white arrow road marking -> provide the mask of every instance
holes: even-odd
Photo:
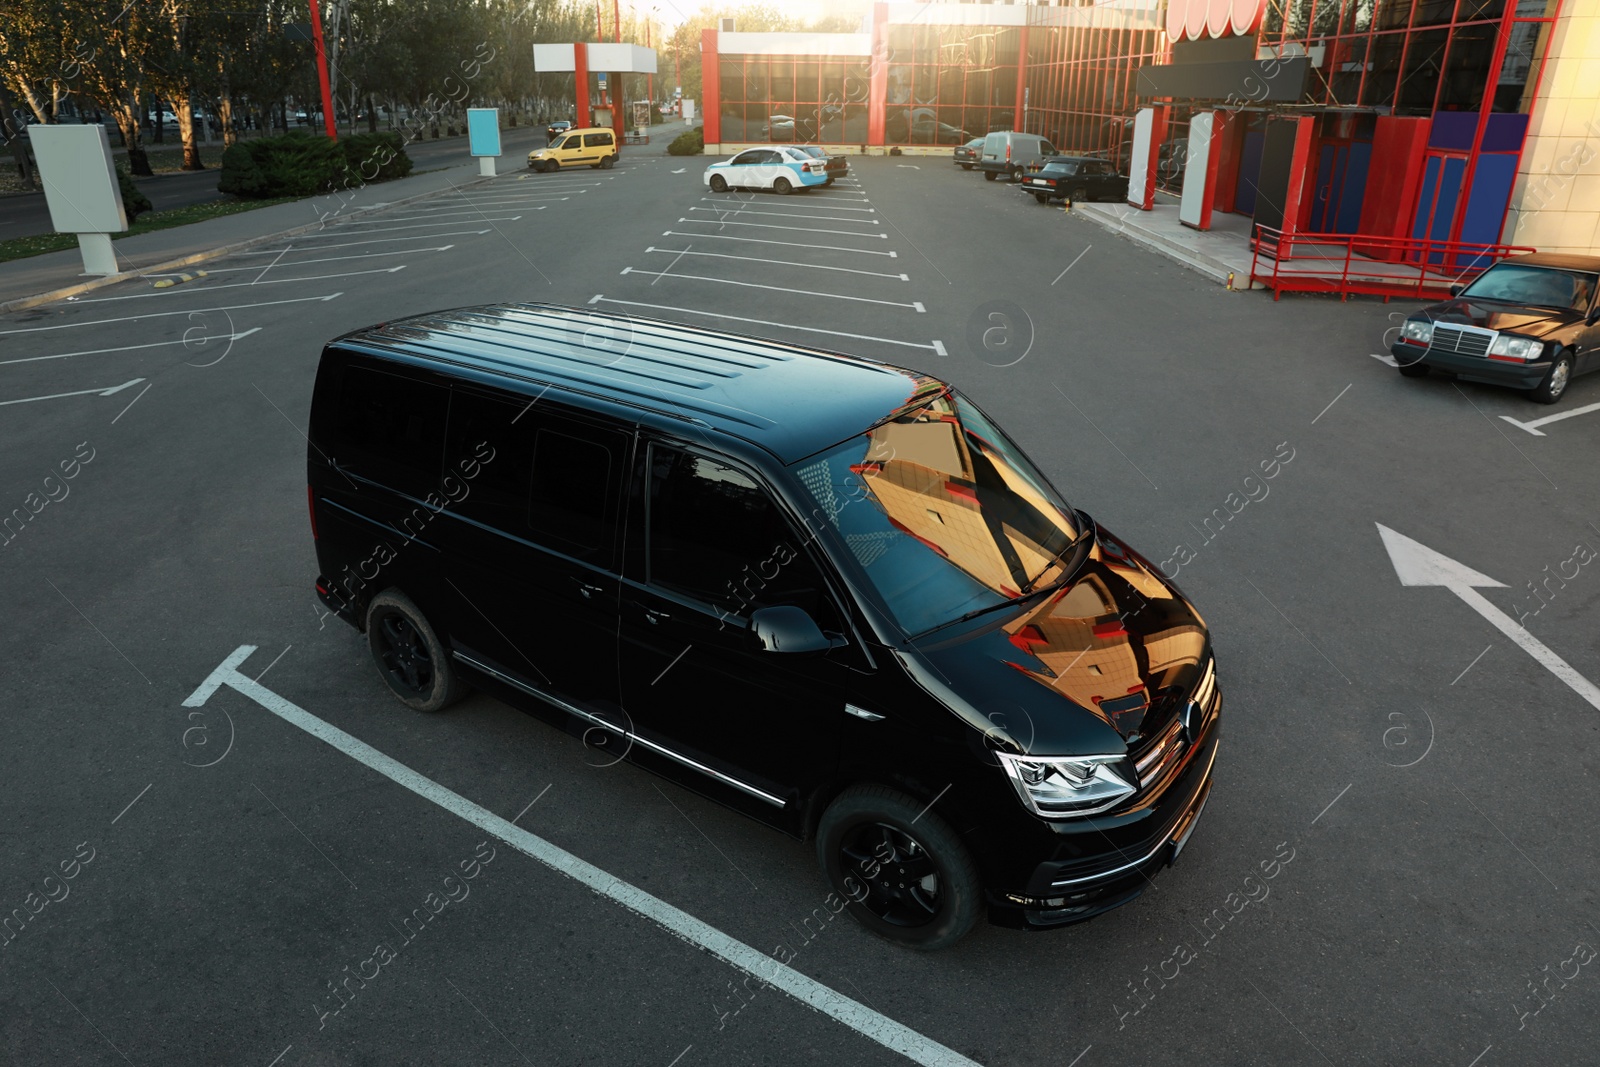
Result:
[[[1399,364],[1390,354],[1369,353],[1371,357],[1393,368],[1398,368]]]
[[[1,406],[77,396],[87,395],[110,396],[146,380],[142,378],[135,378],[120,385],[108,388],[96,388],[43,396],[39,396],[6,401],[0,401]]]
[[[1380,524],[1376,524],[1402,586],[1445,586],[1595,708],[1600,710],[1600,689],[1583,676],[1522,626],[1476,591],[1476,587],[1506,588],[1504,584],[1478,572]]]
[[[897,167],[907,169],[920,169],[920,166],[916,165],[898,164]]]
[[[197,339],[186,337],[161,342],[55,354],[0,361],[0,366],[20,363],[68,358],[85,355],[105,354],[148,349],[176,345],[187,345],[192,343],[200,347],[213,340],[238,340],[258,332],[262,329],[258,327],[244,331],[210,336]]]
[[[686,168],[682,168],[671,171],[671,173],[676,174],[681,174],[686,172]]]
[[[492,835],[518,851],[750,975],[891,1050],[927,1067],[977,1067],[971,1060],[921,1034],[829,988],[672,905],[616,877],[435,782],[269,690],[238,670],[257,647],[244,644],[227,657],[183,703],[183,707],[201,707],[222,686],[228,686],[277,716],[397,784]]]
[[[211,312],[219,312],[307,302],[329,302],[343,295],[342,291],[326,295],[287,299],[200,309],[192,309],[161,312],[146,312],[139,315],[125,316],[108,319],[96,319],[45,326],[0,330],[0,335],[41,332],[78,327],[177,315],[193,315]]]
[[[1600,403],[1595,403],[1563,412],[1558,414],[1527,422],[1523,422],[1506,415],[1499,416],[1500,418],[1536,436],[1547,436],[1538,427],[1580,415],[1600,410]]]

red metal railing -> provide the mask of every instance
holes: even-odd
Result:
[[[1276,301],[1283,291],[1337,293],[1345,300],[1352,293],[1384,296],[1437,297],[1448,296],[1451,285],[1465,284],[1506,257],[1537,251],[1531,247],[1350,234],[1292,232],[1257,223],[1252,240],[1251,280],[1272,289]]]

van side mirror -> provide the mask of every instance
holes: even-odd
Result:
[[[766,651],[790,653],[816,653],[828,650],[831,646],[830,642],[807,612],[791,604],[759,608],[751,614],[750,628]]]
[[[1465,286],[1458,284],[1451,284],[1448,289],[1449,295],[1452,297],[1457,297],[1463,290]]]

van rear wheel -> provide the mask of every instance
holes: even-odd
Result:
[[[602,161],[600,165],[602,169],[610,169],[613,167],[616,156],[607,156]]]
[[[408,597],[392,588],[374,597],[367,610],[366,632],[370,649],[381,676],[400,700],[415,710],[429,712],[442,710],[466,694],[466,687],[454,670],[446,651],[426,618]]]
[[[882,786],[858,785],[841,792],[821,818],[817,835],[818,859],[833,888],[844,897],[853,916],[869,931],[905,947],[928,951],[949,947],[971,930],[981,913],[981,887],[977,866],[951,827],[925,805],[904,794]]]

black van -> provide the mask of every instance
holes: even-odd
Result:
[[[322,602],[366,635],[382,677],[405,704],[431,713],[476,686],[815,846],[828,880],[867,929],[925,950],[954,943],[983,913],[1000,925],[1038,929],[1081,921],[1133,899],[1187,842],[1209,793],[1221,702],[1207,629],[1197,612],[1148,560],[1068,504],[987,416],[941,380],[874,361],[662,322],[547,305],[512,304],[452,310],[378,325],[337,338],[323,350],[309,426],[308,491]]]

